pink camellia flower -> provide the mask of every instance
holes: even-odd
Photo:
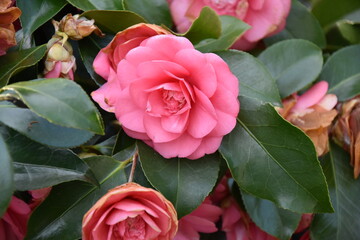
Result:
[[[143,140],[166,158],[177,157],[184,157],[195,159],[214,152],[218,149],[224,135],[228,133],[235,127],[237,114],[239,110],[238,93],[238,80],[231,72],[227,64],[217,55],[210,53],[204,54],[196,50],[188,39],[167,34],[132,39],[124,43],[116,37],[110,45],[116,46],[116,42],[120,41],[118,48],[109,46],[99,53],[94,62],[94,70],[108,80],[101,88],[91,94],[93,98],[104,109],[115,113],[125,132],[131,137]]]
[[[286,17],[289,15],[291,0],[168,0],[173,20],[179,32],[185,32],[199,15],[203,7],[208,6],[215,10],[220,15],[228,15],[233,16],[242,20],[252,27],[234,44],[232,48],[244,50],[249,50],[254,47],[259,40],[276,33],[284,29]]]
[[[178,231],[174,239],[175,240],[199,240],[200,238],[199,232],[206,233],[212,233],[218,230],[215,224],[219,219],[222,213],[222,209],[212,204],[212,202],[208,196],[201,205],[195,210],[189,214],[185,216],[179,220],[179,226]]]
[[[314,85],[301,96],[294,94],[283,101],[283,108],[279,109],[279,113],[287,120],[301,129],[310,137],[314,144],[318,155],[319,156],[323,155],[328,152],[328,129],[338,112],[334,108],[337,103],[337,97],[333,94],[326,94],[328,89],[328,83],[325,81],[320,81]]]
[[[143,187],[135,183],[127,183],[111,190],[98,201],[85,215],[83,219],[82,236],[83,240],[123,239],[132,240],[146,239],[157,240],[169,240],[173,239],[176,233],[178,225],[177,216],[176,212],[172,204],[162,195],[158,192],[152,189]]]
[[[7,240],[21,240],[25,237],[27,230],[27,222],[29,218],[31,211],[30,207],[23,201],[14,196],[13,196],[11,200],[10,204],[6,212],[0,220],[0,239]]]

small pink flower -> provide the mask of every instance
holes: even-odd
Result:
[[[313,214],[303,214],[298,226],[296,230],[295,229],[295,233],[299,233],[309,228],[313,218]]]
[[[189,28],[191,24],[199,15],[203,7],[208,6],[215,10],[220,15],[228,15],[233,16],[242,20],[252,27],[233,45],[233,48],[244,50],[249,50],[255,46],[258,41],[266,37],[274,34],[284,29],[286,17],[289,15],[291,0],[168,0],[172,16],[178,31],[180,32],[184,32]]]
[[[31,211],[30,207],[23,201],[14,196],[13,196],[11,200],[10,204],[6,212],[0,220],[0,239],[7,240],[21,240],[25,237],[27,230],[27,222],[29,218]]]
[[[94,62],[94,68],[96,72],[108,80],[101,88],[91,94],[93,98],[104,109],[115,113],[125,132],[131,137],[143,140],[166,158],[177,157],[196,159],[216,151],[219,147],[223,136],[227,134],[235,127],[237,115],[239,111],[238,92],[238,80],[231,72],[227,64],[217,55],[210,53],[204,54],[196,50],[188,39],[167,34],[143,37],[133,34],[137,37],[124,42],[121,37],[118,49],[116,43],[119,38],[115,38],[111,44],[98,54]]]
[[[179,220],[179,226],[178,231],[174,239],[175,240],[199,240],[200,238],[199,232],[204,233],[212,233],[218,230],[215,224],[218,220],[222,213],[222,209],[212,204],[210,198],[206,198],[202,204],[195,210],[189,214],[185,216]]]
[[[115,188],[111,190],[98,201],[85,215],[83,219],[82,236],[83,240],[125,239],[130,240],[148,239],[155,240],[170,240],[174,238],[178,224],[176,211],[171,203],[162,195],[158,192],[152,189],[143,187],[135,183],[127,183]]]

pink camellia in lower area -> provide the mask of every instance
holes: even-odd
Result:
[[[135,183],[127,183],[111,190],[98,201],[85,215],[83,219],[82,234],[82,240],[124,239],[131,240],[147,239],[156,240],[172,240],[176,233],[178,225],[177,214],[172,204],[162,195],[158,192],[152,189],[143,187]]]
[[[209,197],[207,197],[201,205],[195,210],[189,214],[183,217],[179,221],[179,226],[178,231],[174,239],[175,240],[199,240],[200,238],[199,232],[204,233],[212,233],[218,230],[215,224],[219,219],[222,213],[222,209],[220,207],[213,205]]]
[[[239,111],[239,103],[237,98],[239,89],[238,79],[232,74],[227,64],[218,56],[212,53],[202,53],[196,50],[188,39],[168,34],[140,38],[133,34],[136,38],[125,43],[120,41],[118,49],[116,43],[118,39],[114,39],[110,46],[100,52],[94,62],[94,70],[108,80],[101,88],[91,94],[94,100],[98,102],[103,109],[114,112],[125,132],[131,137],[143,140],[166,158],[177,157],[196,159],[216,151],[219,147],[223,137],[235,127],[237,115]]]
[[[27,230],[27,222],[31,213],[31,209],[28,204],[14,196],[13,196],[11,200],[10,204],[6,212],[0,220],[0,239],[5,240],[21,240],[25,237]]]
[[[289,15],[291,0],[168,0],[173,20],[179,32],[185,32],[199,15],[203,7],[208,6],[215,10],[220,15],[229,15],[241,19],[252,27],[233,45],[233,48],[244,50],[249,50],[254,47],[259,40],[276,33],[284,29],[286,18]]]

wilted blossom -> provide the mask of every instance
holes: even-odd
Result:
[[[75,40],[79,40],[89,35],[94,32],[96,34],[100,36],[104,36],[103,35],[101,31],[98,27],[94,25],[95,20],[88,20],[88,19],[77,14],[77,15],[72,16],[72,14],[68,14],[62,18],[60,22],[54,21],[53,19],[53,24],[55,28],[56,31],[64,32],[69,38]]]
[[[286,18],[289,15],[291,0],[168,0],[172,17],[179,32],[185,32],[199,15],[203,7],[208,6],[215,10],[220,15],[229,15],[241,19],[252,27],[233,45],[233,48],[244,50],[248,50],[254,47],[258,41],[266,37],[274,34],[284,29]]]
[[[196,50],[190,41],[186,38],[167,34],[152,25],[139,24],[117,34],[111,43],[105,48],[101,50],[94,61],[94,70],[108,81],[102,87],[91,94],[93,98],[102,108],[115,114],[125,132],[130,136],[142,140],[166,158],[177,157],[196,159],[216,151],[219,147],[223,137],[235,127],[239,106],[238,98],[239,84],[238,79],[231,72],[229,67],[223,59],[212,53],[202,53]]]
[[[337,112],[334,108],[337,102],[337,97],[333,94],[326,94],[328,89],[328,83],[324,81],[320,81],[314,85],[301,96],[294,94],[283,101],[283,108],[279,109],[279,113],[287,120],[301,129],[310,137],[315,146],[318,156],[320,156],[328,152],[328,134],[329,128],[333,120],[336,116]]]
[[[21,14],[21,10],[19,8],[15,7],[11,7],[13,1],[9,0],[1,0],[0,5],[0,56],[6,54],[7,49],[11,47],[16,45],[15,33],[15,29],[13,23],[14,21],[18,19]]]
[[[179,220],[179,224],[178,231],[174,239],[175,240],[200,240],[200,233],[212,233],[218,231],[218,230],[215,224],[219,219],[222,213],[222,209],[219,207],[213,204],[208,196],[201,205],[195,210],[189,214],[183,217]]]
[[[354,178],[358,178],[360,171],[360,96],[358,96],[343,103],[338,106],[339,112],[339,116],[337,120],[334,125],[332,132],[335,139],[343,148],[350,152],[351,160],[351,164],[354,168]]]
[[[124,239],[129,240],[172,240],[176,233],[178,225],[177,214],[172,204],[160,193],[152,189],[143,187],[135,183],[130,182],[112,189],[100,199],[94,205],[85,215],[83,219],[82,232],[82,240]]]
[[[62,36],[54,35],[47,44],[47,52],[45,62],[45,67],[44,72],[45,78],[60,78],[58,77],[74,80],[74,72],[76,69],[75,57],[73,55],[73,49],[71,45],[66,41],[65,42]]]

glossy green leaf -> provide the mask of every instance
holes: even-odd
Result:
[[[297,0],[292,0],[291,9],[289,15],[286,20],[286,25],[284,29],[279,33],[264,40],[268,46],[269,45],[282,40],[291,39],[304,39],[312,42],[321,48],[324,48],[326,45],[326,41],[324,33],[318,21],[308,9],[302,4]]]
[[[275,81],[272,77],[268,71],[260,61],[251,55],[247,53],[234,50],[229,51],[216,52],[229,66],[232,72],[239,80],[240,90],[239,95],[244,96],[251,98],[258,99],[259,101],[268,102],[275,104],[280,104],[281,100],[279,94]]]
[[[20,82],[5,86],[2,90],[7,90],[14,91],[18,96],[33,112],[54,124],[60,125],[60,126],[85,130],[99,134],[104,134],[103,125],[100,114],[97,109],[84,90],[77,84],[71,80],[58,78],[60,79],[41,79],[30,81]]]
[[[293,233],[296,229],[298,225],[301,218],[301,214],[297,213],[277,207],[273,202],[263,199],[258,198],[248,194],[242,191],[242,198],[247,212],[256,225],[269,234],[275,236],[279,239],[284,240],[290,239]]]
[[[67,0],[70,4],[84,11],[95,10],[123,10],[122,4],[120,0],[100,0],[102,1],[94,0]]]
[[[145,175],[151,184],[165,196],[168,200],[172,202],[177,212],[179,219],[191,212],[199,206],[211,191],[216,183],[219,170],[220,158],[218,154],[208,155],[202,158],[196,160],[182,159],[178,158],[166,159],[157,153],[150,147],[143,143],[138,141],[139,156]]]
[[[5,213],[12,196],[14,188],[13,175],[12,160],[5,141],[4,140],[0,130],[0,184],[1,188],[0,201],[0,218]]]
[[[52,191],[46,199],[33,213],[29,221],[26,240],[55,239],[77,239],[81,238],[81,229],[82,219],[85,214],[96,202],[99,199],[106,194],[109,190],[126,182],[125,174],[120,162],[106,156],[97,156],[85,159],[86,163],[90,166],[100,184],[99,188],[83,182],[74,181],[66,183],[53,187]]]
[[[297,212],[333,212],[330,202],[329,195],[324,175],[319,164],[314,146],[309,138],[300,130],[282,118],[270,104],[261,104],[257,101],[244,97],[240,97],[241,107],[236,128],[223,139],[220,151],[227,162],[233,177],[241,189],[257,197],[269,200],[273,202],[280,207]]]
[[[20,51],[12,52],[0,57],[0,87],[5,86],[8,82],[11,76],[15,74],[21,70],[27,67],[34,65],[42,59],[46,52],[46,45],[41,45],[41,46],[28,49]]]
[[[92,11],[88,11],[82,14],[82,16],[86,17],[89,19],[93,19],[95,20],[95,24],[103,31],[115,34],[116,33],[129,27],[138,23],[146,22],[141,16],[136,14],[136,13],[128,11],[121,11],[99,10],[94,10]]]
[[[206,39],[195,45],[196,49],[202,52],[209,52],[220,51],[225,50],[231,47],[236,40],[240,38],[250,27],[249,25],[237,18],[230,16],[223,15],[219,17],[221,21],[221,36],[217,39]]]
[[[350,159],[349,154],[335,144],[331,144],[331,151],[324,160],[323,168],[328,181],[332,203],[336,212],[332,214],[317,214],[314,218],[311,227],[311,239],[316,240],[330,239],[333,240],[359,240],[360,218],[360,210],[359,206],[360,198],[360,181],[353,178],[353,168],[349,165]]]
[[[336,23],[336,25],[339,30],[339,31],[344,38],[345,39],[350,43],[352,44],[356,44],[360,43],[360,23],[346,20],[344,20]]]
[[[184,35],[184,37],[188,38],[194,45],[205,39],[212,38],[216,39],[220,37],[221,33],[221,22],[219,17],[215,11],[208,7],[204,7],[200,13],[199,17],[194,21],[189,29]]]
[[[142,16],[150,23],[158,24],[159,25],[163,24],[167,26],[171,26],[172,25],[172,21],[168,4],[167,0],[145,0],[147,1],[139,0],[123,0],[124,6],[124,8],[133,12],[137,13]]]
[[[333,23],[342,17],[350,13],[359,8],[360,8],[360,1],[356,0],[319,0],[315,2],[315,3],[312,10],[313,13],[323,27],[329,26],[332,22]]]
[[[28,109],[23,108],[19,108],[12,106],[8,106],[0,105],[0,122],[17,131],[37,142],[47,145],[57,147],[73,147],[78,146],[84,143],[90,139],[94,134],[85,130],[76,129],[72,128],[68,128],[57,125],[51,123],[45,119],[40,117]]]
[[[79,180],[97,184],[96,180],[89,168],[79,157],[69,150],[64,149],[50,148],[32,141],[24,136],[12,130],[8,129],[4,136],[5,140],[8,145],[9,152],[13,160],[14,172],[15,188],[22,191],[27,190],[38,189],[55,185],[64,182]]]
[[[319,75],[321,71],[323,63],[323,58],[321,49],[317,46],[309,41],[298,39],[292,39],[279,42],[271,46],[265,50],[259,55],[259,59],[263,62],[270,72],[273,77],[275,78],[280,92],[280,96],[284,98],[295,92],[300,90],[315,80]]]
[[[25,35],[30,35],[38,28],[49,20],[54,16],[67,4],[67,0],[30,0],[32,1],[24,0],[17,0],[16,2],[17,6],[22,10],[22,14],[20,17],[21,25]]]
[[[360,56],[360,45],[355,45],[341,49],[330,56],[330,57],[325,64],[319,79],[326,80],[329,84],[329,92],[336,94],[340,101],[344,101],[357,95],[360,94],[360,70],[359,66]]]

